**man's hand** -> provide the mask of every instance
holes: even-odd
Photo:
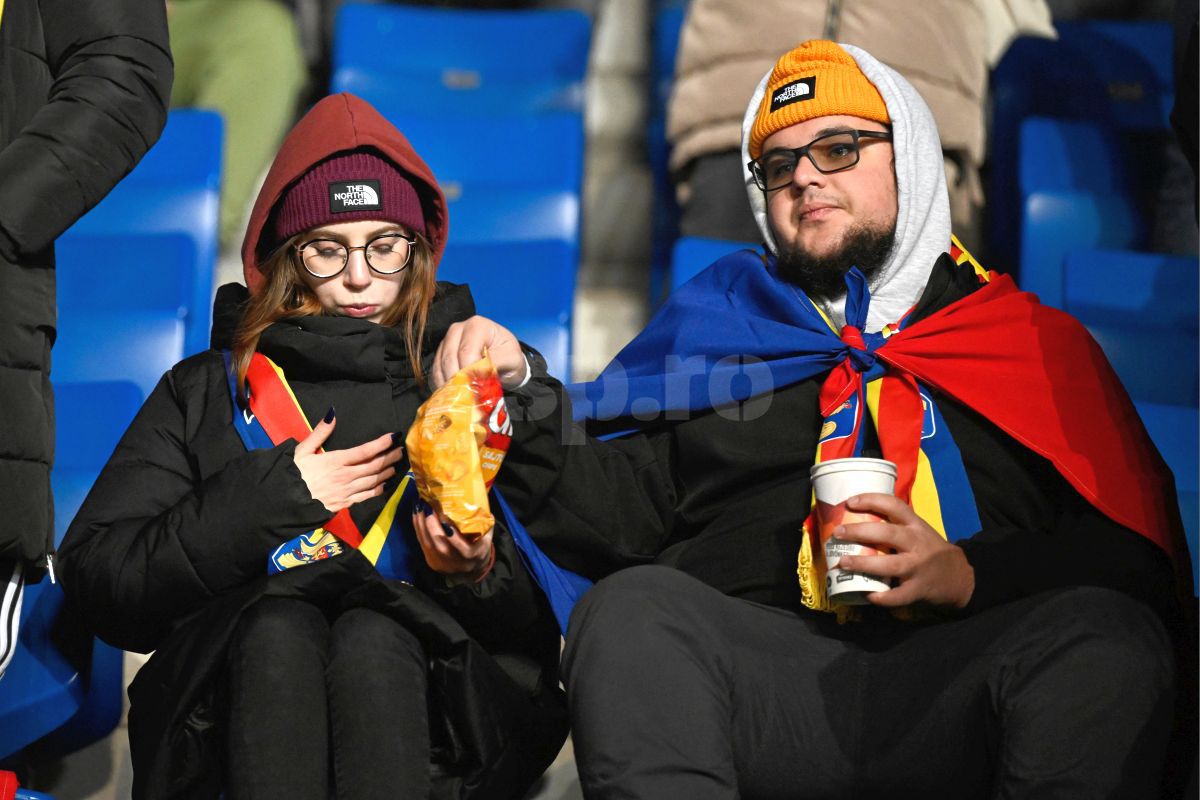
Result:
[[[318,452],[335,427],[336,419],[332,415],[317,424],[309,435],[296,446],[294,459],[312,497],[323,504],[331,514],[367,499],[383,494],[385,482],[395,474],[394,464],[402,457],[403,448],[395,446],[396,440],[393,434],[387,434],[353,448],[323,452]]]
[[[489,572],[493,562],[493,528],[485,534],[469,536],[456,532],[452,526],[439,520],[438,515],[421,502],[412,516],[413,528],[426,560],[432,570],[449,577],[473,581],[481,579]]]
[[[441,343],[435,356],[431,377],[432,384],[435,389],[443,385],[458,371],[481,358],[486,349],[505,389],[512,389],[525,380],[527,365],[516,336],[502,326],[487,318],[480,316],[475,316],[451,325]]]
[[[898,580],[890,590],[867,595],[872,604],[887,607],[906,606],[919,601],[962,609],[969,601],[974,589],[974,572],[961,548],[947,542],[913,511],[910,506],[892,495],[869,493],[848,498],[847,510],[873,513],[881,517],[881,521],[855,523],[837,527],[832,534],[839,539],[894,551],[888,554],[841,557],[839,568]]]

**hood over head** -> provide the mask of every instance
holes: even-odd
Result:
[[[883,98],[891,124],[897,186],[898,210],[894,245],[891,255],[870,283],[871,299],[866,329],[873,333],[896,321],[918,301],[937,258],[949,249],[951,232],[949,203],[940,138],[930,108],[912,85],[900,75],[857,46],[840,44]],[[742,129],[743,180],[756,221],[769,251],[777,254],[777,246],[770,228],[764,194],[756,185],[748,167],[753,131],[774,67],[762,78],[747,106]],[[844,295],[820,305],[839,328],[844,325]],[[830,109],[830,114],[851,112]]]
[[[255,293],[265,280],[259,264],[267,257],[272,228],[282,200],[290,189],[318,165],[336,156],[354,152],[383,157],[397,168],[416,192],[424,222],[424,233],[432,245],[435,264],[440,260],[447,239],[448,217],[445,199],[431,171],[400,132],[367,102],[348,92],[324,97],[294,126],[282,143],[255,202],[241,250],[245,282],[251,293]],[[342,164],[359,160],[342,158],[337,163]],[[355,217],[360,219],[363,212],[356,212]]]

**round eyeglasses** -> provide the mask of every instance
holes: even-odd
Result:
[[[408,238],[399,233],[387,233],[373,238],[364,245],[352,247],[340,241],[329,239],[314,239],[295,247],[302,265],[307,272],[317,278],[331,278],[342,272],[348,263],[351,250],[362,250],[368,267],[380,275],[392,275],[401,271],[409,264],[417,237]]]
[[[823,174],[838,172],[856,166],[860,157],[860,138],[891,140],[891,132],[859,130],[846,130],[829,133],[819,137],[802,147],[790,149],[782,148],[773,150],[748,163],[748,167],[758,187],[764,191],[772,191],[785,187],[791,182],[801,158],[807,156],[815,168]]]

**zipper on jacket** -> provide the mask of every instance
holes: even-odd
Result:
[[[47,553],[45,558],[46,568],[51,584],[56,584],[56,575],[53,563],[54,553]]]

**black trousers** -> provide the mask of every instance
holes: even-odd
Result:
[[[311,800],[428,797],[430,752],[426,698],[426,657],[416,637],[389,617],[365,608],[349,610],[330,621],[318,607],[295,598],[265,597],[250,608],[238,622],[225,674],[226,720],[225,796],[230,800]]]
[[[924,624],[901,623],[887,617],[840,627],[830,615],[798,614],[729,597],[677,570],[649,565],[623,571],[600,582],[583,600],[572,617],[563,663],[584,797],[706,800],[720,798],[1000,797],[1005,798],[1155,798],[1170,728],[1174,670],[1171,647],[1163,627],[1148,608],[1111,590],[1075,588],[1046,593],[963,619]]]

